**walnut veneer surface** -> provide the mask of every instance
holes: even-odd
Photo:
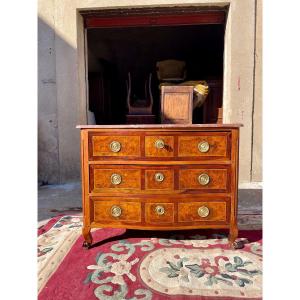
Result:
[[[92,245],[91,227],[120,227],[136,229],[163,230],[173,230],[197,228],[228,228],[230,233],[229,240],[232,245],[238,235],[237,220],[238,157],[239,141],[239,124],[201,125],[131,125],[77,126],[81,131],[82,189],[84,220],[83,234],[86,246]]]

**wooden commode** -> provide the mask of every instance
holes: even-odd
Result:
[[[92,241],[91,228],[103,227],[156,230],[168,230],[218,228],[229,228],[229,240],[233,248],[238,234],[237,221],[238,157],[239,141],[239,125],[223,124],[179,125],[161,125],[87,125],[77,126],[81,131],[82,186],[84,222],[83,235],[85,240],[84,246],[90,248]]]

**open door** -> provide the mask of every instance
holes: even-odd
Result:
[[[88,11],[82,12],[85,24],[87,42],[88,70],[89,110],[94,113],[96,124],[126,124],[128,85],[128,73],[131,77],[132,97],[141,98],[145,97],[145,85],[151,73],[151,92],[153,99],[153,113],[156,117],[151,121],[159,124],[160,97],[159,82],[156,72],[156,62],[171,59],[180,60],[186,62],[187,76],[186,80],[204,80],[208,83],[210,90],[208,97],[203,106],[193,111],[193,123],[222,123],[223,87],[223,61],[226,9],[194,8],[142,9],[110,10],[100,11]]]

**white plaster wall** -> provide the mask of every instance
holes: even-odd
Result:
[[[54,0],[39,0],[38,5],[39,9],[38,30],[38,169],[39,167],[38,174],[39,181],[48,182],[48,183],[59,182],[59,170],[58,147],[58,129],[56,97],[55,43],[54,18]]]
[[[89,9],[139,7],[205,5],[222,6],[230,4],[225,40],[225,48],[224,59],[225,63],[224,76],[224,120],[228,123],[241,123],[245,124],[241,131],[240,156],[240,183],[251,182],[251,171],[253,167],[260,169],[261,165],[252,163],[253,157],[252,144],[253,136],[253,128],[260,131],[259,124],[253,126],[253,117],[258,115],[253,114],[254,100],[254,92],[253,85],[254,81],[255,9],[255,0],[230,0],[226,1],[212,0],[195,1],[191,0],[182,1],[174,0],[165,0],[161,1],[143,0],[136,1],[128,0],[115,1],[93,0],[54,0],[54,17],[56,64],[57,110],[59,145],[59,173],[61,182],[73,181],[80,178],[79,133],[75,126],[80,123],[86,123],[86,77],[84,57],[84,39],[82,18],[79,14],[78,10]],[[38,13],[42,17],[41,8]],[[261,145],[257,144],[258,150]]]
[[[240,170],[239,178],[241,183],[251,181],[252,140],[252,114],[253,108],[254,56],[255,18],[255,1],[251,0],[245,0],[241,1],[231,1],[228,18],[228,24],[225,41],[226,54],[225,57],[225,66],[224,83],[225,91],[223,100],[224,106],[224,123],[241,123],[245,126],[241,129],[240,136],[240,162],[239,166]]]
[[[256,38],[255,61],[255,66],[254,99],[253,122],[253,148],[252,171],[252,176],[251,181],[257,182],[261,182],[263,178],[262,177],[262,0],[257,0],[256,15]]]

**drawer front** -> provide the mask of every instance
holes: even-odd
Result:
[[[162,223],[174,223],[174,203],[162,203],[159,202],[155,203],[145,203],[145,222],[150,224],[157,223],[157,224]]]
[[[197,190],[216,191],[228,192],[230,189],[229,178],[228,174],[230,169],[224,168],[189,168],[185,169],[179,169],[179,190],[188,190],[193,189]]]
[[[225,201],[214,201],[204,202],[201,201],[197,202],[192,202],[186,203],[178,202],[178,222],[215,222],[228,223],[230,214],[230,206],[229,202]]]
[[[129,191],[137,191],[141,190],[141,169],[133,169],[111,168],[104,168],[97,166],[91,166],[90,173],[90,191],[95,193],[100,192],[104,192]]]
[[[145,169],[145,186],[146,190],[172,190],[174,187],[174,170],[167,169],[163,169],[149,170]]]
[[[141,145],[140,136],[134,135],[123,136],[117,135],[90,135],[89,139],[91,152],[90,154],[90,158],[109,157],[137,157],[141,156]]]
[[[203,158],[207,157],[222,158],[230,157],[230,152],[229,133],[205,133],[199,134],[187,136],[178,136],[178,157],[184,157]]]
[[[174,155],[174,137],[172,136],[168,136],[159,135],[155,136],[146,136],[145,139],[145,156],[148,157],[173,157]]]
[[[113,224],[122,222],[123,223],[141,223],[141,202],[129,202],[118,200],[97,200],[93,202],[93,213],[94,221],[100,223],[108,222]]]

